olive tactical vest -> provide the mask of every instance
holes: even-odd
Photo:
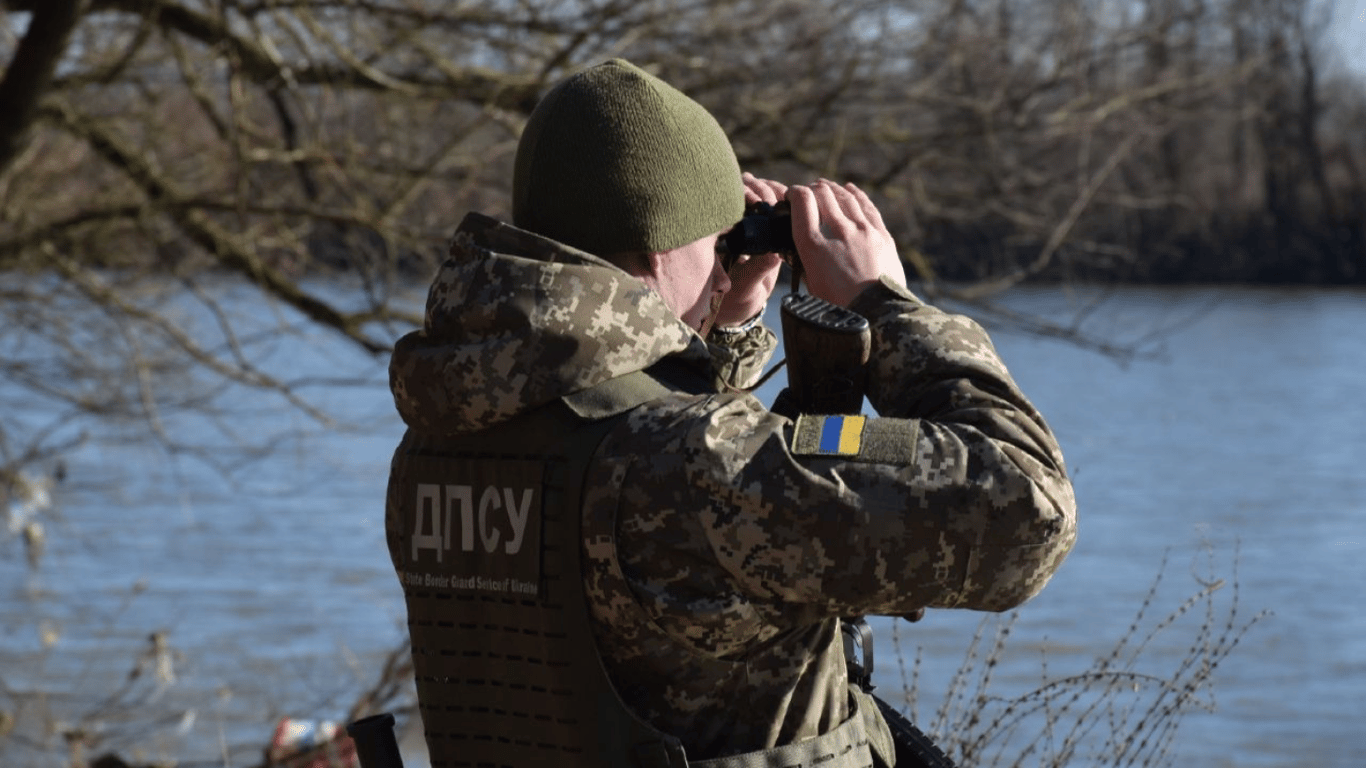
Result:
[[[834,731],[810,741],[766,751],[689,763],[679,740],[648,725],[629,710],[614,690],[596,650],[580,570],[582,486],[587,467],[600,441],[628,410],[671,390],[643,372],[624,376],[535,410],[485,432],[461,436],[406,435],[395,456],[391,478],[388,545],[405,594],[420,710],[432,768],[481,767],[744,768],[821,764],[822,768],[861,768],[872,765],[865,720],[877,712],[856,697],[850,707],[860,710]]]

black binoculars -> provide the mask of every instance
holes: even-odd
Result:
[[[722,236],[719,244],[723,254],[723,265],[728,271],[739,256],[778,253],[792,268],[801,269],[792,231],[791,206],[784,200],[774,205],[761,202],[748,205],[740,222]]]

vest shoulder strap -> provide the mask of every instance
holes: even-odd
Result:
[[[563,397],[562,401],[579,419],[598,420],[618,415],[638,405],[668,394],[672,389],[643,371],[637,371],[607,381],[585,390]]]

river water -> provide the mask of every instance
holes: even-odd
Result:
[[[1088,730],[1073,765],[1097,764],[1086,749],[1115,753],[1106,736],[1134,728],[1172,740],[1163,760],[1139,751],[1134,764],[1276,767],[1366,765],[1366,605],[1366,293],[1328,290],[1125,289],[1104,293],[1033,287],[1007,296],[1010,308],[1051,316],[1098,338],[1136,345],[1147,354],[1126,360],[1002,326],[993,336],[1014,375],[1056,430],[1073,474],[1080,507],[1079,545],[1047,590],[1012,618],[940,611],[915,624],[876,619],[878,692],[899,702],[913,684],[916,719],[932,728],[950,690],[959,691],[949,704],[993,718],[1040,708],[994,748],[998,764],[1035,765],[1066,748],[1070,728]],[[318,391],[347,427],[274,442],[273,455],[223,478],[196,461],[155,449],[96,439],[72,455],[47,525],[48,549],[36,569],[26,565],[18,538],[0,529],[0,710],[13,729],[0,739],[0,765],[54,765],[70,749],[60,733],[80,728],[99,751],[190,765],[254,765],[280,716],[339,720],[402,634],[402,600],[382,540],[382,497],[390,451],[400,431],[386,392],[384,369],[323,336],[281,345],[274,362],[296,370],[357,372],[367,385]],[[250,398],[230,417],[237,434],[267,436],[311,423],[281,407],[252,408]],[[986,634],[966,677],[955,677],[977,632]],[[1167,624],[1182,602],[1218,580],[1220,587]],[[1010,636],[996,655],[985,648],[1004,627]],[[152,632],[162,638],[160,657],[148,656]],[[979,704],[981,670],[992,673]]]

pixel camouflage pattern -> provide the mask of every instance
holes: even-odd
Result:
[[[794,448],[795,423],[729,386],[752,382],[777,345],[773,333],[761,326],[734,339],[717,333],[705,341],[679,321],[649,288],[605,261],[482,217],[464,225],[429,293],[425,327],[399,340],[389,369],[395,404],[411,430],[459,434],[496,426],[516,414],[670,357],[711,377],[716,392],[668,395],[634,409],[605,439],[590,467],[584,504],[585,584],[604,664],[626,703],[660,729],[682,737],[690,755],[718,755],[765,748],[825,733],[847,717],[846,675],[838,628],[838,617],[863,614],[902,615],[924,607],[1007,611],[1040,591],[1070,551],[1076,536],[1075,502],[1058,444],[1042,418],[1014,384],[983,329],[975,321],[927,306],[903,287],[885,282],[866,291],[850,308],[868,318],[874,334],[867,400],[879,414],[862,424],[859,449],[848,455],[814,455]]]

